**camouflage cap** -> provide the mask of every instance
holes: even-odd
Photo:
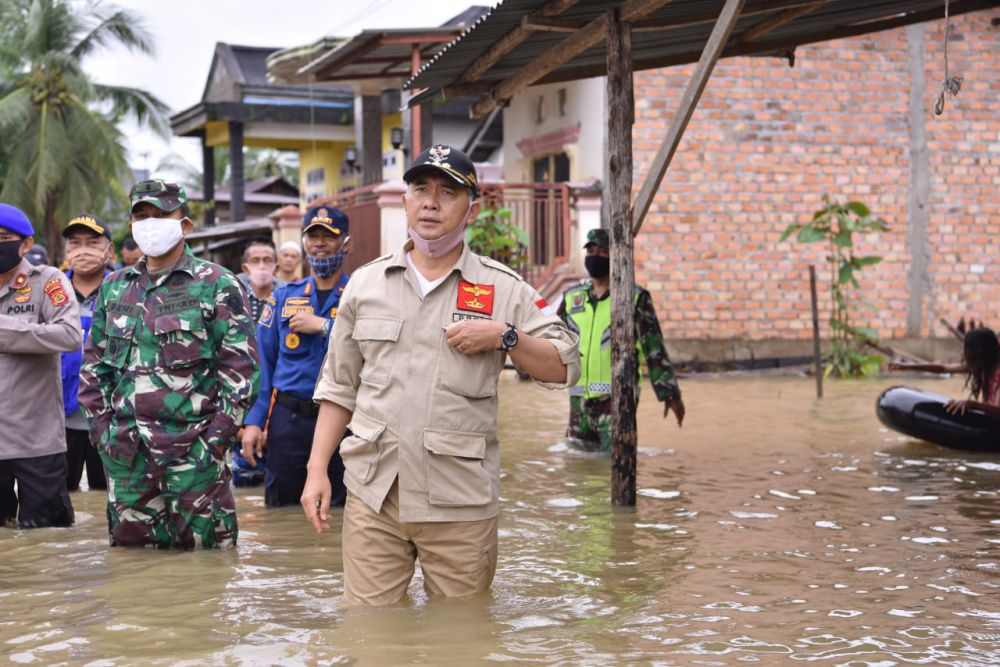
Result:
[[[180,185],[157,179],[151,179],[138,182],[132,188],[129,194],[130,212],[140,203],[147,202],[165,212],[175,211],[187,202],[186,192]]]
[[[589,230],[587,236],[587,241],[583,247],[585,248],[592,244],[595,244],[606,249],[609,248],[609,236],[607,230],[600,228]]]
[[[65,238],[76,229],[86,229],[99,235],[102,235],[111,240],[110,228],[99,217],[89,214],[82,214],[69,221],[62,231],[62,236]]]
[[[414,160],[411,166],[403,175],[403,180],[408,184],[420,172],[430,170],[439,171],[465,187],[472,193],[473,198],[478,198],[478,181],[476,169],[470,158],[463,151],[444,145],[434,145],[421,152]]]

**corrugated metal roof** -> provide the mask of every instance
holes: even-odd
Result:
[[[723,56],[774,54],[799,45],[867,33],[944,17],[945,0],[827,0],[747,0]],[[521,26],[523,20],[551,2],[544,0],[504,0],[439,53],[403,86],[427,89],[410,103],[418,103],[447,88],[487,95],[482,86],[496,86],[574,35],[568,31],[601,17],[609,8],[628,3],[599,0],[580,0],[558,16],[560,31],[535,30],[479,77],[468,79],[465,71],[504,37]],[[632,42],[634,69],[638,70],[697,62],[724,4],[723,0],[673,0],[633,24]],[[559,66],[535,83],[545,83],[604,75],[606,71],[605,41],[600,42]],[[1000,6],[1000,0],[950,0],[951,16]],[[754,39],[742,40],[749,31],[788,12],[805,12]]]

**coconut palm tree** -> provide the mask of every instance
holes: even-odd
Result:
[[[43,226],[49,251],[57,254],[60,246],[60,226],[80,211],[120,211],[127,192],[125,184],[130,177],[123,136],[116,124],[128,115],[166,136],[168,107],[153,95],[139,88],[103,85],[92,81],[83,69],[82,59],[115,43],[147,54],[153,50],[151,40],[134,13],[102,4],[71,2],[67,0],[3,0],[0,4],[0,140],[5,146],[6,169],[0,199],[22,208],[38,227]]]

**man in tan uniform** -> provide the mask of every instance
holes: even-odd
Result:
[[[78,350],[82,344],[79,310],[69,279],[54,267],[29,263],[25,256],[33,245],[34,229],[25,214],[13,206],[0,203],[0,372],[5,388],[3,409],[0,413],[0,524],[12,525],[16,521],[21,528],[73,525],[74,513],[66,486],[67,468],[60,353]]]
[[[464,242],[465,226],[479,211],[476,171],[468,157],[452,147],[434,146],[420,154],[403,177],[408,186],[403,198],[411,238],[398,253],[381,257],[355,272],[341,299],[331,343],[314,395],[320,407],[302,502],[307,518],[319,532],[329,527],[327,463],[348,425],[351,433],[340,445],[348,494],[342,525],[346,598],[371,604],[394,603],[404,596],[419,558],[428,595],[459,596],[488,590],[496,567],[500,461],[497,431],[497,380],[507,357],[540,384],[558,389],[574,385],[580,372],[576,340],[536,291],[505,265],[471,252]]]

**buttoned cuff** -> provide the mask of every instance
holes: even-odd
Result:
[[[547,382],[531,378],[535,383],[543,387],[551,389],[565,389],[575,385],[580,377],[581,367],[577,344],[557,339],[542,339],[554,346],[558,353],[561,362],[566,366],[567,372],[566,382],[560,383]]]
[[[313,397],[314,402],[327,401],[338,405],[352,413],[355,411],[357,391],[355,388],[321,380],[317,385]]]

